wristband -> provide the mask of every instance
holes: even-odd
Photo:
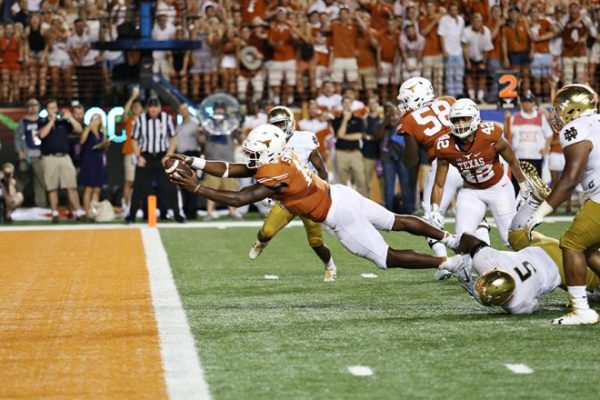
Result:
[[[230,166],[229,162],[225,162],[225,167],[226,169],[223,175],[222,176],[223,178],[227,178],[229,175],[229,164]]]
[[[525,180],[521,182],[518,182],[519,187],[521,192],[527,193],[531,190],[530,189],[528,185],[526,180]]]
[[[206,159],[198,157],[192,157],[192,161],[191,165],[194,169],[199,170],[203,170],[206,165],[207,162]]]
[[[537,210],[536,210],[534,214],[538,216],[543,218],[544,217],[551,213],[554,209],[545,201],[541,203]]]
[[[198,184],[195,188],[193,192],[193,193],[197,193],[198,190],[201,186],[201,184]]]

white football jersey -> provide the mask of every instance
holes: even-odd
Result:
[[[316,171],[309,159],[312,151],[318,148],[318,142],[314,133],[306,131],[302,131],[296,130],[291,136],[286,145],[286,147],[291,149],[295,154],[299,161],[308,168],[312,172]]]
[[[600,114],[592,114],[594,115],[584,116],[577,119],[564,126],[561,130],[559,134],[560,143],[563,149],[576,143],[586,140],[592,142],[593,148],[589,155],[588,161],[581,178],[580,183],[583,188],[585,198],[600,202]]]
[[[490,270],[499,269],[510,274],[515,281],[515,290],[511,299],[502,307],[511,314],[529,314],[535,312],[539,306],[539,300],[542,296],[555,290],[560,284],[561,280],[558,267],[549,255],[540,247],[532,246],[516,252],[501,251],[486,247],[477,252],[473,260],[473,267],[480,275]]]

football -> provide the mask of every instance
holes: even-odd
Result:
[[[165,174],[170,175],[177,174],[180,176],[190,176],[194,173],[191,167],[187,164],[175,158],[170,157],[165,160],[164,165]]]

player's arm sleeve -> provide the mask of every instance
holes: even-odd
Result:
[[[560,144],[563,149],[573,144],[578,143],[587,139],[590,133],[590,129],[585,125],[572,122],[561,129],[559,136]]]

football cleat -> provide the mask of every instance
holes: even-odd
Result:
[[[256,241],[252,246],[250,249],[249,253],[249,257],[251,260],[255,260],[262,252],[267,245],[268,242],[264,243],[258,240],[256,240]]]
[[[539,176],[536,169],[531,163],[524,161],[520,161],[520,165],[523,172],[526,178],[531,189],[531,196],[533,200],[538,203],[542,203],[549,196],[551,192],[551,188],[545,183],[542,180]]]
[[[322,280],[326,283],[331,283],[336,281],[337,275],[337,271],[335,266],[329,268],[325,267],[324,280]]]
[[[598,314],[595,310],[591,309],[574,309],[573,311],[559,318],[552,320],[552,324],[557,325],[581,325],[594,324],[598,322],[600,318]]]
[[[434,275],[434,280],[439,281],[447,280],[451,278],[452,277],[452,273],[449,271],[445,269],[437,269]]]

